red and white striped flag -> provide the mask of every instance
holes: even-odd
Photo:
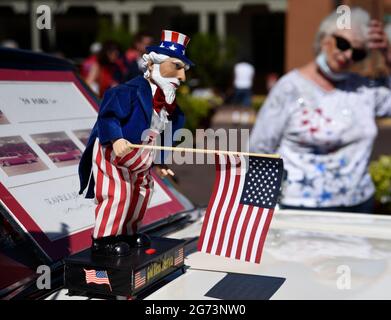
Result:
[[[258,157],[249,157],[228,155],[216,155],[216,178],[213,192],[205,216],[198,245],[198,251],[251,262],[260,263],[264,243],[277,201],[280,190],[283,172],[283,159]]]

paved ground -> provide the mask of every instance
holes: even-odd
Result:
[[[178,189],[184,193],[196,206],[207,206],[212,192],[215,176],[215,166],[212,164],[192,164],[176,165],[174,164],[170,166],[176,174],[177,184]],[[243,122],[254,121],[254,114],[250,113],[244,112],[242,117],[238,116],[236,107],[235,109],[229,108],[223,108],[222,112],[217,112],[212,120],[211,128],[215,130],[220,129],[228,130],[229,129],[251,129],[251,124],[241,124],[237,123],[233,124],[226,124],[231,118],[236,122],[243,118]]]
[[[195,205],[203,207],[207,205],[212,191],[215,175],[215,170],[214,165],[173,165],[169,167],[172,167],[177,177],[177,182],[178,189],[190,199]]]

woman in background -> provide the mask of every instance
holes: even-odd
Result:
[[[351,29],[338,29],[337,24],[338,15],[334,12],[321,23],[316,37],[315,46],[316,58],[307,64],[286,74],[275,85],[261,109],[250,137],[250,148],[253,152],[270,153],[277,153],[281,155],[288,174],[282,190],[281,207],[286,208],[357,212],[372,212],[374,201],[374,186],[368,172],[368,164],[377,131],[375,117],[391,115],[391,91],[384,87],[372,88],[368,86],[368,80],[348,71],[352,65],[364,59],[369,49],[381,50],[386,57],[388,43],[381,22],[371,21],[367,12],[355,7],[351,12]]]

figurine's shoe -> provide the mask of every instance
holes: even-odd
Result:
[[[131,253],[130,247],[128,243],[124,241],[122,241],[117,237],[104,237],[97,239],[93,239],[93,243],[91,249],[93,254],[97,255],[110,256],[118,257],[125,256]]]
[[[137,233],[134,235],[126,235],[120,236],[122,241],[126,242],[130,245],[129,246],[133,248],[150,247],[151,243],[151,238],[147,235],[143,233]]]

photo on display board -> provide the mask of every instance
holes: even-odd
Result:
[[[65,132],[54,132],[52,133],[35,134],[31,135],[34,140],[49,157],[54,164],[58,167],[63,167],[78,164],[82,154],[80,149],[76,145]]]
[[[78,130],[74,130],[73,132],[76,136],[83,144],[85,146],[87,146],[89,138],[91,133],[91,129],[82,129]]]
[[[21,136],[10,136],[8,137],[0,137],[0,165],[2,169],[8,176],[12,176],[34,172],[49,169],[38,156],[24,140]]]

